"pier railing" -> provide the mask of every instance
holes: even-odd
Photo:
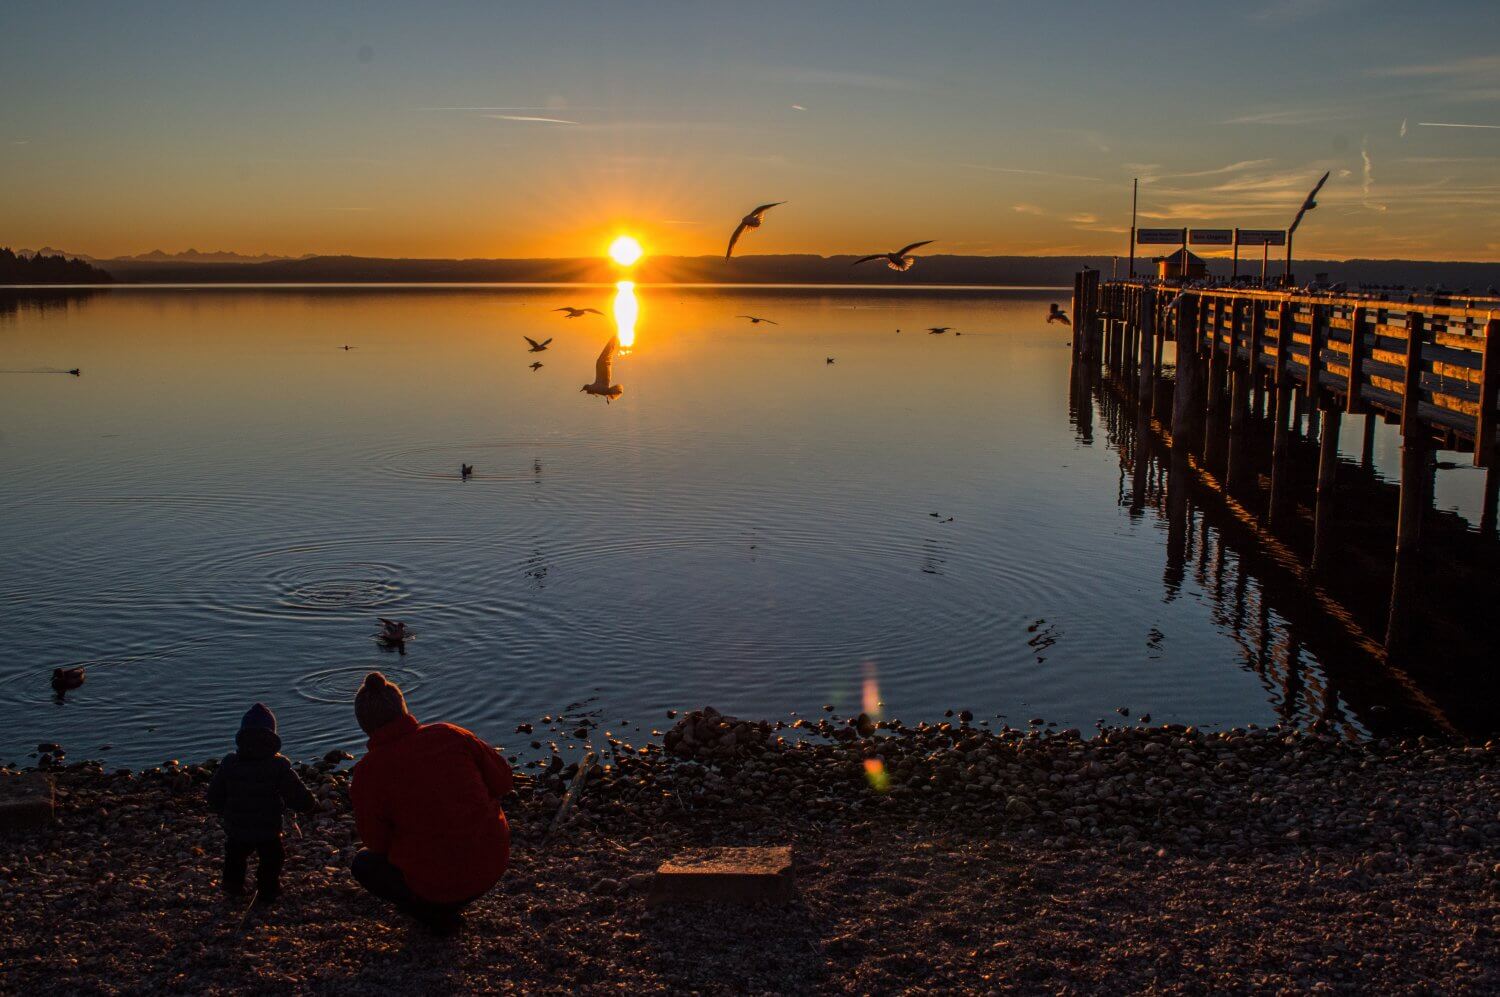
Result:
[[[1500,478],[1495,469],[1500,418],[1500,300],[1398,302],[1371,295],[1331,295],[1238,288],[1191,288],[1140,280],[1100,282],[1098,271],[1086,270],[1075,278],[1073,309],[1075,370],[1103,373],[1136,397],[1137,405],[1169,426],[1173,449],[1201,454],[1231,490],[1251,479],[1249,434],[1270,399],[1271,459],[1267,527],[1275,529],[1290,507],[1289,448],[1293,413],[1322,421],[1311,570],[1320,572],[1332,562],[1334,486],[1341,415],[1362,413],[1399,426],[1402,441],[1400,509],[1395,531],[1396,555],[1386,645],[1389,651],[1402,641],[1423,515],[1432,501],[1433,456],[1438,449],[1465,451],[1476,465],[1487,468],[1480,533],[1494,539]],[[1174,344],[1169,378],[1165,344]],[[1366,420],[1367,445],[1374,422]]]

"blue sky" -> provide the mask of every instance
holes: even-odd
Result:
[[[6,4],[0,19],[0,245],[55,246],[98,255],[184,248],[459,257],[593,254],[617,230],[637,232],[654,252],[718,253],[739,214],[764,200],[790,201],[742,244],[742,252],[872,252],[931,237],[935,253],[1111,253],[1124,249],[1131,177],[1142,177],[1142,224],[1281,227],[1323,170],[1335,174],[1298,238],[1299,254],[1500,260],[1500,2],[1403,3],[1309,0],[1206,4],[864,3]]]

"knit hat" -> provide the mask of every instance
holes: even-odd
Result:
[[[277,731],[277,723],[273,712],[264,704],[257,702],[244,715],[241,722],[240,730],[264,730],[272,732]]]
[[[360,727],[367,733],[372,734],[378,729],[408,713],[402,690],[396,684],[389,682],[381,672],[370,672],[365,678],[355,697],[355,714]]]

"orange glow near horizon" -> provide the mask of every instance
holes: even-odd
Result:
[[[639,308],[635,292],[635,282],[622,280],[617,283],[613,309],[617,330],[619,345],[622,350],[628,350],[635,345],[635,331]]]

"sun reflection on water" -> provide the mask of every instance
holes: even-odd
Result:
[[[631,349],[635,342],[635,329],[638,316],[638,304],[635,292],[635,284],[631,281],[622,280],[616,283],[617,292],[614,301],[613,309],[620,349],[625,352]]]

